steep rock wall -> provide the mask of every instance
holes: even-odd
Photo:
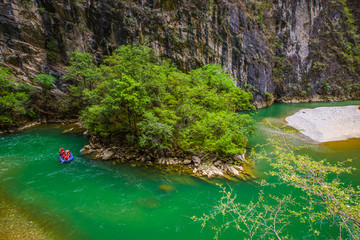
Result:
[[[356,34],[348,20],[350,16],[346,12],[347,6],[346,1],[306,0],[280,0],[266,1],[244,0],[240,1],[230,0],[193,1],[187,0],[143,0],[131,1],[109,0],[0,0],[0,64],[12,68],[20,78],[31,83],[31,79],[37,74],[42,73],[52,74],[58,78],[58,88],[62,86],[61,78],[72,51],[78,49],[92,53],[98,64],[119,45],[132,43],[136,41],[148,44],[162,55],[171,59],[183,70],[189,70],[208,63],[219,63],[236,78],[237,86],[251,90],[259,107],[270,104],[275,100],[287,101],[295,99],[304,100],[320,95],[324,97],[333,96],[348,98],[360,98],[359,61],[357,57],[359,41]],[[348,6],[357,9],[354,13],[355,19],[359,5],[356,0],[348,0]]]

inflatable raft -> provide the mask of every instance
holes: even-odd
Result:
[[[70,151],[68,160],[63,159],[61,155],[59,154],[60,163],[61,162],[69,162],[73,160],[73,156],[71,152]]]

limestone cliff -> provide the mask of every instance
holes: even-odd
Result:
[[[303,100],[313,98],[320,95],[324,97],[360,98],[360,79],[358,73],[360,69],[358,28],[353,27],[359,24],[359,4],[357,0],[266,0],[262,1],[250,0],[195,0],[139,0],[135,1],[107,0],[0,0],[0,64],[12,68],[19,78],[30,82],[35,75],[41,73],[52,74],[58,78],[57,87],[62,88],[63,67],[68,63],[70,53],[76,49],[91,52],[98,63],[119,45],[132,43],[136,41],[149,45],[162,55],[171,59],[184,71],[209,63],[219,63],[236,78],[238,86],[250,90],[254,95],[258,106],[270,104],[275,100],[286,101],[296,99]],[[349,7],[355,9],[352,16]]]

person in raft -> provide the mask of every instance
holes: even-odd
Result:
[[[64,147],[60,147],[59,151],[59,155],[61,155],[62,156],[65,152],[66,151],[62,148]]]
[[[65,158],[63,159],[68,160],[70,155],[70,151],[67,149],[65,154]]]

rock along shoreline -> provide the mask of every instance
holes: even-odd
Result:
[[[181,174],[185,174],[201,178],[223,178],[231,180],[247,180],[256,178],[254,173],[247,165],[245,153],[237,155],[232,158],[220,158],[216,156],[211,156],[203,154],[195,155],[181,151],[175,151],[165,154],[161,154],[155,153],[146,149],[129,146],[116,142],[109,141],[105,143],[95,136],[89,135],[86,130],[78,120],[74,119],[51,121],[44,120],[28,123],[16,128],[1,132],[0,134],[15,133],[33,127],[48,123],[52,124],[56,124],[68,125],[68,128],[62,133],[78,133],[90,136],[89,145],[85,145],[81,151],[81,154],[90,155],[97,160],[110,161],[115,164],[120,163],[127,162],[134,166],[147,166],[160,169],[166,172],[175,172]]]
[[[164,154],[155,153],[142,148],[123,146],[116,144],[103,143],[95,136],[90,136],[90,144],[85,146],[81,151],[82,154],[90,155],[96,159],[106,161],[111,161],[115,164],[123,162],[127,162],[134,166],[149,166],[166,170],[184,174],[188,174],[196,177],[219,178],[224,178],[232,180],[235,180],[236,178],[245,180],[248,179],[255,178],[254,174],[250,171],[246,171],[246,164],[245,153],[237,155],[233,158],[221,159],[215,156],[201,155],[194,155],[180,151],[175,151]]]

